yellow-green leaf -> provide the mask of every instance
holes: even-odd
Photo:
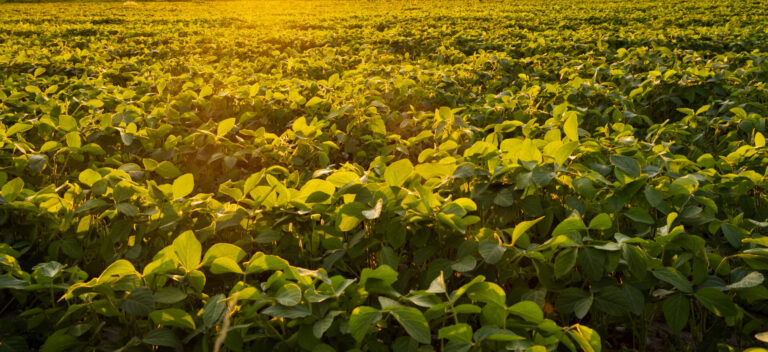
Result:
[[[193,191],[194,187],[194,177],[191,173],[187,173],[175,179],[172,186],[173,195],[173,199],[176,199],[184,197],[188,195]]]
[[[137,274],[134,266],[127,260],[122,259],[114,262],[102,272],[97,281],[99,284],[107,282],[111,282],[118,278],[128,275]]]
[[[402,159],[395,162],[388,166],[385,171],[384,176],[385,181],[391,186],[398,187],[402,185],[412,173],[414,168],[410,160],[406,159]]]
[[[211,273],[216,274],[231,273],[242,274],[243,272],[242,268],[231,258],[227,257],[221,257],[214,259],[210,265],[210,269]]]
[[[173,242],[173,247],[178,259],[182,266],[184,266],[189,271],[195,270],[200,264],[202,251],[200,242],[192,231],[186,231],[177,237]]]
[[[78,177],[78,179],[81,183],[85,184],[90,187],[91,186],[98,181],[102,179],[102,176],[97,172],[91,169],[86,169],[80,173]]]
[[[574,141],[578,141],[578,120],[576,112],[570,111],[565,113],[566,119],[563,126],[563,129],[568,139]]]
[[[533,220],[529,221],[525,221],[518,223],[512,231],[506,230],[506,232],[510,233],[512,237],[510,244],[514,245],[517,240],[528,230],[535,225],[545,217],[543,216]]]
[[[217,136],[221,137],[222,136],[226,135],[227,133],[231,131],[235,124],[236,120],[235,118],[230,118],[222,121],[218,123],[217,130]]]
[[[209,265],[219,258],[229,258],[236,262],[240,262],[244,258],[246,254],[244,250],[237,246],[233,244],[227,243],[217,243],[210,247],[206,252],[204,256],[202,261],[203,265]]]
[[[156,325],[171,326],[194,330],[196,326],[191,316],[183,310],[178,308],[168,308],[170,309],[157,310],[150,313],[150,317]]]

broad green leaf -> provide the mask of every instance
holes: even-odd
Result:
[[[45,167],[48,163],[48,156],[41,154],[32,154],[28,156],[28,166],[30,171],[34,174],[40,174]]]
[[[591,198],[595,196],[597,192],[596,187],[595,189],[594,184],[591,179],[584,177],[580,177],[582,178],[577,178],[572,181],[572,185],[577,193],[585,197]]]
[[[741,239],[743,243],[753,243],[763,247],[768,247],[768,236],[764,236],[760,237],[748,238]]]
[[[125,298],[121,304],[121,308],[126,312],[132,315],[141,316],[145,316],[152,312],[154,304],[154,299],[150,290],[145,287],[139,287],[129,293]]]
[[[225,135],[232,130],[236,122],[236,118],[229,118],[219,122],[217,126],[217,136],[221,137]]]
[[[240,300],[247,301],[247,300],[254,301],[262,301],[264,295],[257,288],[248,286],[242,289],[231,294],[233,298],[236,297]]]
[[[653,275],[658,279],[663,281],[669,283],[682,292],[687,293],[693,293],[693,288],[691,284],[680,272],[673,268],[668,267],[666,268],[661,268],[653,271]]]
[[[436,306],[445,306],[445,303],[442,303],[442,301],[437,294],[430,293],[426,291],[416,291],[410,293],[406,298],[417,306],[427,308],[432,308]]]
[[[446,284],[444,280],[444,273],[441,271],[439,275],[432,281],[428,289],[427,288],[427,292],[432,293],[440,294],[441,293],[446,293],[447,291]]]
[[[389,165],[386,169],[384,173],[384,178],[388,185],[395,187],[398,187],[402,185],[412,173],[414,168],[410,160],[406,159],[402,159],[395,162]]]
[[[515,194],[513,190],[509,188],[504,188],[498,192],[494,198],[494,204],[495,204],[501,207],[511,207],[514,203]]]
[[[491,282],[479,282],[466,289],[467,296],[474,301],[477,301],[487,303],[493,303],[499,306],[504,307],[506,304],[506,292],[498,285]]]
[[[613,222],[611,218],[608,214],[604,213],[600,213],[591,220],[589,224],[589,229],[598,230],[608,230],[613,226]]]
[[[106,155],[106,151],[100,146],[98,144],[92,143],[88,143],[90,144],[83,145],[81,148],[82,151],[90,154],[98,156],[102,156]]]
[[[481,309],[481,316],[484,321],[483,325],[484,324],[488,324],[492,326],[503,326],[505,325],[509,315],[506,310],[504,306],[500,306],[494,303],[489,303],[484,305]]]
[[[760,272],[754,271],[746,275],[738,281],[726,286],[727,289],[743,289],[757,286],[762,284],[764,280],[764,276]]]
[[[359,306],[354,309],[351,314],[349,320],[349,325],[350,333],[355,340],[359,342],[363,339],[371,327],[382,319],[382,315],[380,311],[374,308],[366,306]]]
[[[202,248],[200,243],[193,231],[186,231],[178,236],[173,242],[174,251],[181,265],[189,272],[197,269],[200,265]]]
[[[463,257],[459,260],[452,264],[451,267],[454,271],[462,273],[470,271],[474,269],[477,265],[477,261],[474,256],[468,255]]]
[[[40,347],[39,352],[57,352],[70,351],[74,349],[80,343],[76,337],[72,336],[67,333],[68,328],[58,330],[47,337],[44,344]],[[1,348],[5,343],[0,343]]]
[[[451,164],[435,163],[423,163],[415,166],[414,172],[419,175],[426,180],[432,178],[443,178],[451,176],[456,169],[456,165],[452,163]]]
[[[633,158],[625,156],[619,155],[611,155],[610,160],[613,165],[628,175],[632,177],[637,177],[641,175],[641,170],[639,162]]]
[[[478,250],[482,258],[489,264],[494,264],[498,262],[503,256],[506,250],[506,247],[496,243],[489,241],[483,241],[478,244]]]
[[[129,261],[122,259],[116,261],[106,268],[99,277],[97,281],[99,284],[108,282],[112,282],[119,278],[129,275],[138,274],[135,268]]]
[[[556,278],[559,278],[571,273],[571,269],[575,266],[578,258],[578,250],[574,247],[563,249],[556,257],[554,263],[554,273]]]
[[[361,273],[360,280],[360,285],[364,287],[367,280],[372,279],[378,279],[383,281],[386,285],[390,285],[394,283],[397,279],[398,275],[396,271],[386,265],[381,265],[374,270],[368,268],[364,268]]]
[[[284,259],[277,256],[271,255],[266,255],[262,252],[258,252],[252,256],[247,265],[246,273],[248,274],[259,273],[264,271],[273,270],[285,270],[289,267],[289,263]]]
[[[142,341],[147,344],[155,346],[160,346],[169,347],[173,348],[177,350],[182,350],[183,348],[181,341],[175,334],[172,330],[164,328],[159,328],[149,332],[143,337]]]
[[[344,232],[350,231],[356,228],[364,218],[363,211],[369,210],[368,209],[365,204],[358,202],[352,202],[343,205],[339,210],[339,221],[338,225],[340,230]]]
[[[629,244],[625,244],[623,247],[623,256],[628,266],[631,273],[639,279],[645,278],[647,271],[647,265],[646,256],[643,251],[639,248],[633,245]]]
[[[0,194],[4,198],[9,202],[15,200],[19,193],[23,190],[24,183],[23,178],[17,177],[12,180],[5,183],[0,189]]]
[[[39,152],[41,153],[45,153],[51,151],[52,151],[61,147],[61,144],[55,141],[49,141],[47,142],[46,142],[40,147]]]
[[[565,114],[566,118],[563,127],[564,132],[568,138],[572,141],[579,141],[578,132],[578,119],[577,115],[574,111],[570,111]]]
[[[222,294],[218,294],[209,298],[203,308],[203,312],[202,316],[203,320],[205,326],[210,328],[218,324],[223,317],[226,311],[227,304],[224,300],[225,296]]]
[[[599,281],[603,276],[603,271],[606,260],[606,256],[603,251],[590,247],[581,247],[578,252],[578,265],[584,275],[594,281]]]
[[[569,335],[574,339],[584,352],[601,352],[601,339],[597,332],[583,325],[575,324],[568,331]]]
[[[139,211],[139,209],[135,206],[127,202],[122,202],[118,204],[115,207],[119,212],[128,216],[131,217],[138,215]]]
[[[553,231],[551,236],[554,237],[561,235],[567,234],[574,231],[582,231],[587,229],[583,222],[581,218],[575,217],[571,217],[564,220],[556,226]]]
[[[698,180],[692,175],[687,175],[676,178],[669,187],[669,192],[673,195],[689,195],[696,191],[698,187]]]
[[[549,184],[549,183],[556,175],[555,173],[546,168],[541,166],[537,166],[532,170],[531,174],[531,178],[538,186],[544,187]]]
[[[11,289],[22,290],[30,284],[26,281],[20,280],[9,275],[0,275],[0,289]]]
[[[477,210],[477,204],[472,200],[468,198],[458,198],[453,201],[453,203],[459,205],[463,208],[468,212],[475,211]]]
[[[32,129],[33,126],[28,124],[20,123],[16,123],[5,131],[5,136],[10,137],[17,133],[21,133],[26,131]]]
[[[755,134],[754,141],[755,147],[760,148],[765,146],[766,145],[766,141],[765,138],[762,133],[758,132]]]
[[[709,310],[721,317],[730,317],[738,314],[738,309],[729,296],[715,288],[710,287],[706,287],[698,290],[694,295],[701,304]]]
[[[454,307],[456,313],[461,314],[480,314],[482,313],[482,309],[480,306],[473,304],[461,304]]]
[[[330,200],[335,191],[335,187],[331,182],[320,179],[312,179],[303,185],[294,199],[295,202],[302,203],[330,203]]]
[[[323,335],[332,325],[335,317],[345,312],[338,310],[331,311],[321,319],[314,323],[312,328],[314,337],[320,339]]]
[[[582,319],[589,311],[593,303],[593,297],[590,293],[578,288],[572,287],[563,290],[563,291],[558,298],[557,303],[557,310],[566,313],[573,312],[577,318]]]
[[[537,304],[532,301],[521,301],[507,308],[509,313],[516,315],[520,317],[529,322],[537,324],[542,322],[544,318],[543,312]]]
[[[727,240],[731,246],[737,249],[741,247],[741,242],[743,238],[748,237],[748,235],[746,231],[738,227],[728,223],[721,223],[721,229]]]
[[[282,286],[277,292],[275,298],[277,302],[285,306],[293,306],[298,304],[301,300],[302,293],[301,289],[297,284],[289,283]]]
[[[690,304],[687,298],[679,293],[665,298],[662,305],[663,313],[665,317],[667,324],[672,332],[679,333],[684,328],[688,321],[690,309]]]
[[[390,307],[389,311],[412,338],[421,343],[427,344],[431,342],[430,329],[426,319],[422,313],[417,308],[401,306]]]
[[[58,262],[54,261],[42,263],[35,265],[32,269],[34,273],[38,273],[48,278],[54,278],[58,276],[62,271],[64,269],[64,265]]]
[[[240,262],[246,255],[245,251],[241,248],[235,245],[228,243],[216,243],[207,250],[203,258],[202,262],[204,266],[210,265],[215,259],[220,258],[229,258],[236,262]]]
[[[578,147],[578,141],[572,141],[574,142],[569,142],[562,145],[558,147],[552,155],[554,157],[555,161],[558,165],[563,165],[568,159],[571,155]]]
[[[79,174],[78,179],[80,182],[90,187],[94,185],[93,184],[102,179],[102,177],[98,172],[91,169],[85,169]]]
[[[172,186],[173,199],[177,199],[182,198],[188,195],[193,192],[194,186],[194,177],[191,173],[187,173],[175,179]]]
[[[630,304],[625,292],[621,290],[618,286],[610,286],[601,288],[595,299],[594,306],[599,310],[613,316],[621,316],[625,315]]]
[[[210,264],[210,269],[211,273],[215,274],[234,273],[239,274],[243,274],[243,270],[236,261],[229,257],[220,257],[213,260]]]
[[[259,173],[254,173],[249,176],[245,181],[242,190],[243,193],[249,193],[256,188],[258,184],[263,178],[263,174]]]
[[[193,270],[187,274],[187,278],[191,287],[195,289],[199,293],[201,293],[205,284],[206,280],[205,275],[201,271],[197,270]]]
[[[512,331],[491,326],[482,326],[475,334],[475,339],[478,341],[488,340],[495,341],[503,341],[508,342],[512,341],[525,340],[525,338],[516,334]]]
[[[643,292],[639,289],[629,283],[625,283],[620,287],[624,297],[623,302],[626,302],[626,305],[622,308],[627,311],[633,313],[637,315],[641,315],[646,304],[646,300]]]
[[[193,330],[196,328],[194,321],[190,315],[183,310],[178,308],[167,308],[169,309],[156,310],[150,313],[150,317],[155,324],[166,326],[176,327]]]
[[[264,309],[261,313],[278,318],[289,319],[297,319],[306,317],[311,315],[311,311],[307,307],[303,305],[299,305],[288,307],[277,304]]]
[[[67,132],[75,131],[78,127],[77,120],[74,118],[70,116],[66,115],[62,115],[60,116],[59,117],[59,122],[58,124],[61,129]]]
[[[504,230],[511,235],[510,245],[514,245],[519,238],[527,231],[535,225],[540,221],[545,218],[545,215],[534,220],[526,221],[521,222],[515,225],[514,229],[510,232],[509,230]]]
[[[384,296],[381,296],[377,297],[382,310],[382,311],[390,309],[390,308],[402,306],[398,301],[389,298]]]
[[[80,148],[82,145],[81,136],[80,138],[79,132],[75,131],[76,132],[71,132],[65,135],[65,138],[67,146],[71,148]]]
[[[321,98],[316,96],[311,98],[306,102],[305,107],[311,107],[318,104],[322,103],[324,100]]]
[[[92,107],[95,108],[99,108],[104,106],[104,102],[98,99],[92,99],[87,102],[87,105]]]
[[[450,301],[455,302],[469,290],[474,286],[484,281],[485,277],[481,275],[477,275],[479,276],[474,277],[471,281],[465,284],[450,294]],[[502,289],[504,297],[506,296]]]
[[[167,304],[173,304],[184,300],[188,295],[180,290],[180,289],[172,287],[164,287],[155,292],[154,297],[154,301],[158,303]]]
[[[453,342],[460,343],[472,343],[473,332],[471,326],[462,322],[457,324],[451,325],[439,329],[438,334],[438,338],[442,339],[446,339]]]
[[[645,224],[652,225],[655,223],[655,219],[649,214],[647,210],[641,207],[634,207],[625,212],[625,215],[633,221]]]
[[[181,171],[172,163],[168,161],[163,161],[158,164],[154,170],[156,173],[165,178],[170,179],[176,178],[181,175]]]
[[[177,268],[178,264],[178,258],[177,258],[172,245],[169,245],[160,250],[153,258],[152,262],[148,263],[143,270],[143,276],[148,276],[158,274],[162,274]]]
[[[326,180],[336,187],[340,188],[344,186],[353,183],[360,180],[360,176],[353,172],[345,171],[337,171],[326,178]]]

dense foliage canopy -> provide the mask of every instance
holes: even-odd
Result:
[[[768,9],[762,1],[662,1],[348,2],[320,0],[192,3],[61,3],[0,6],[0,351],[290,350],[323,351],[487,351],[745,349],[768,341],[768,286],[768,221],[766,123],[768,104]]]

